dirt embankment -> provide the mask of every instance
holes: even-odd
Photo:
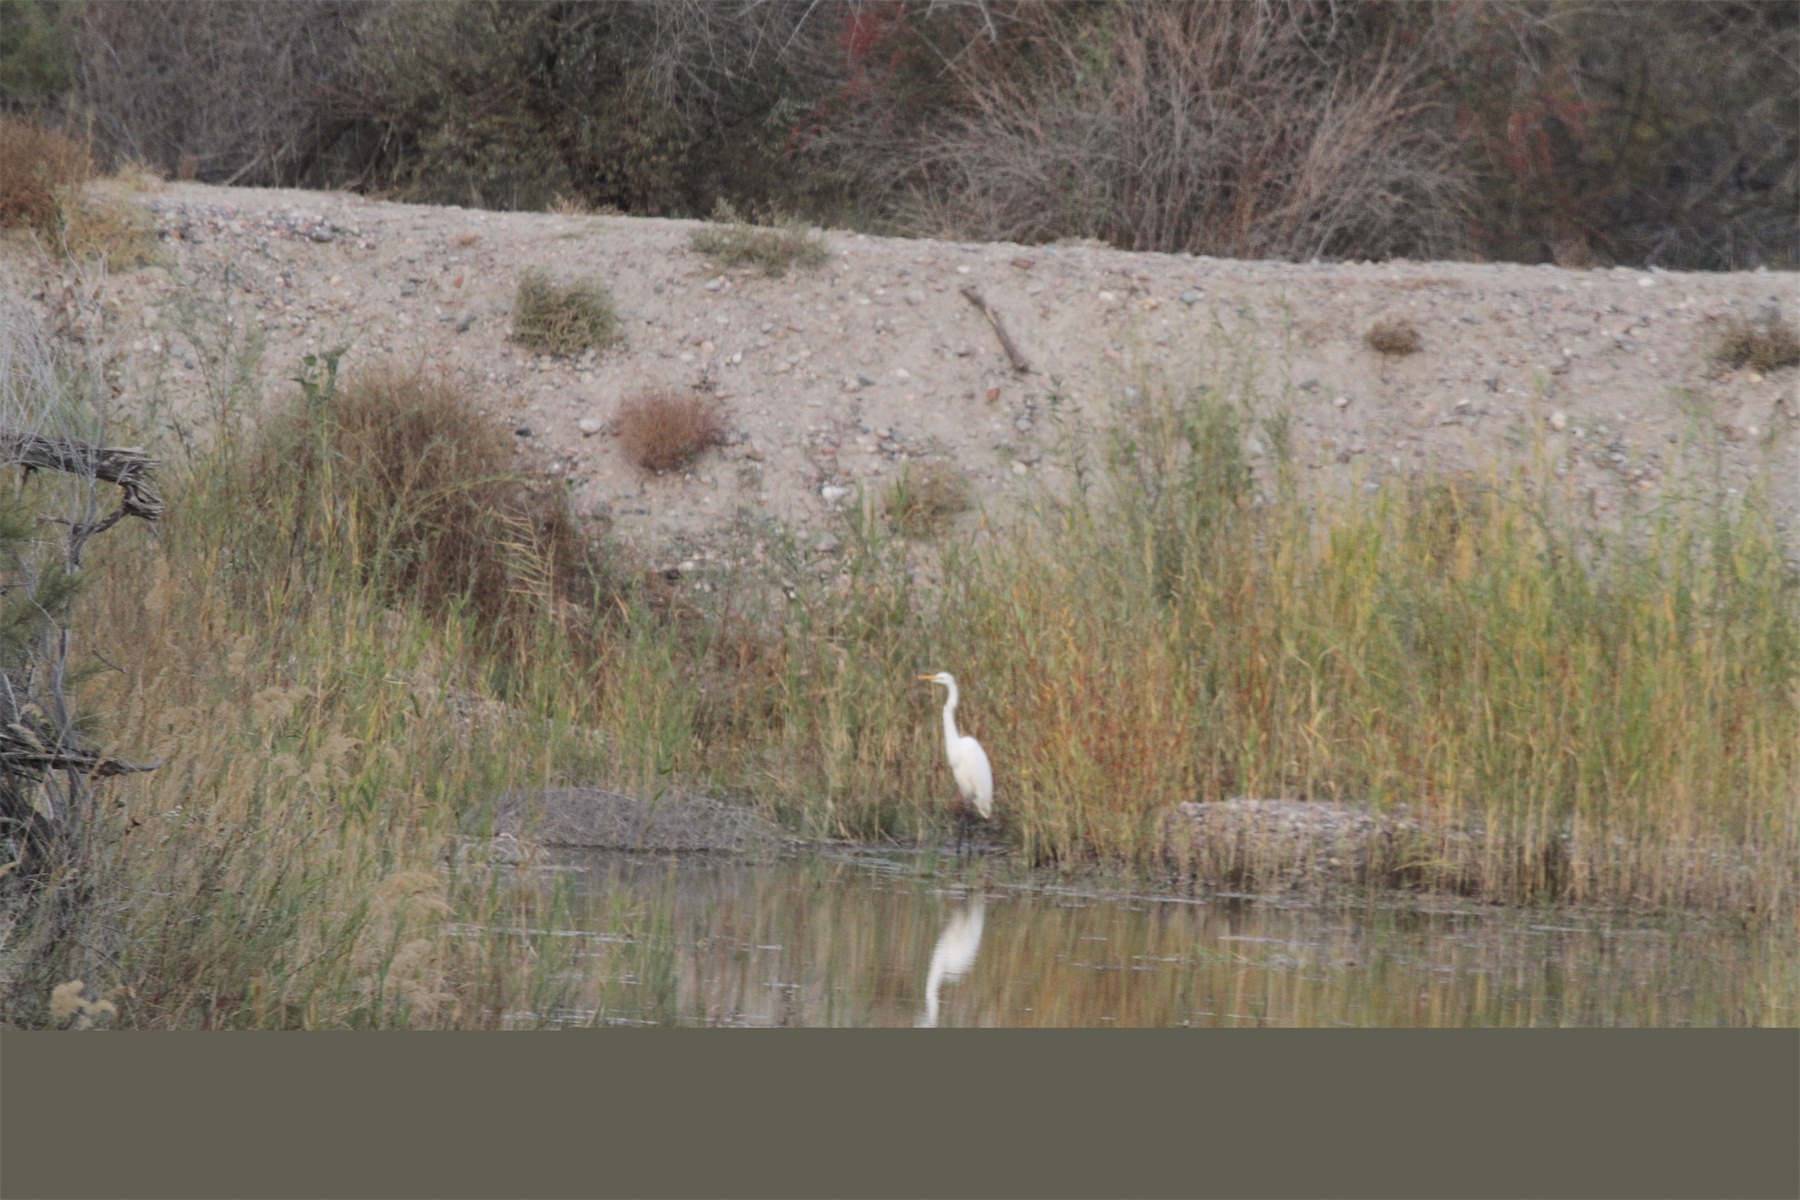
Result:
[[[301,356],[346,345],[345,370],[387,356],[460,375],[538,470],[567,482],[579,513],[606,519],[666,568],[705,560],[730,522],[763,519],[799,531],[810,553],[829,554],[842,505],[894,478],[908,459],[947,458],[968,473],[978,505],[997,515],[1056,472],[1055,433],[1063,421],[1093,420],[1145,378],[1200,379],[1230,344],[1255,352],[1261,395],[1291,413],[1295,457],[1308,480],[1343,487],[1389,475],[1514,460],[1540,446],[1572,479],[1585,517],[1600,520],[1661,496],[1679,457],[1741,489],[1761,466],[1773,464],[1778,517],[1800,533],[1800,421],[1794,370],[1727,369],[1708,358],[1721,319],[1779,308],[1793,320],[1800,274],[1764,272],[1718,275],[1450,263],[1290,264],[1123,252],[1090,245],[971,245],[829,233],[829,264],[780,279],[720,270],[688,245],[695,221],[487,212],[375,202],[351,195],[175,184],[137,196],[155,212],[170,266],[118,274],[107,285],[127,402],[147,402],[159,377],[172,420],[198,395],[203,363],[173,317],[193,288],[224,295],[262,338],[265,394],[289,390]],[[531,356],[507,339],[518,275],[535,265],[560,278],[594,276],[611,288],[627,332],[619,349],[570,361]],[[701,389],[728,407],[730,439],[686,471],[652,476],[627,463],[605,429],[624,395],[649,384]],[[1015,372],[989,325],[961,291],[975,287],[1005,322],[1032,371]],[[1412,324],[1417,353],[1380,354],[1365,336],[1381,320]],[[48,307],[55,289],[31,284]],[[1253,433],[1252,456],[1269,453]]]

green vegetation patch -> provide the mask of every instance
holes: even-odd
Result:
[[[957,516],[971,508],[970,488],[966,474],[954,464],[934,461],[907,464],[899,478],[890,485],[883,499],[883,512],[894,527],[906,537],[923,540],[941,535]]]
[[[791,268],[816,268],[828,261],[829,251],[823,238],[794,222],[772,226],[755,226],[746,221],[729,202],[722,199],[716,205],[712,226],[693,231],[689,242],[696,251],[730,267],[755,266],[766,276],[779,277]]]
[[[621,325],[608,288],[592,278],[557,284],[542,268],[530,268],[521,275],[514,304],[512,339],[531,350],[568,357],[590,348],[607,349],[622,340]]]

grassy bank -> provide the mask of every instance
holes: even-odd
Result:
[[[745,527],[741,552],[700,590],[674,592],[571,524],[559,498],[514,477],[504,434],[467,415],[473,400],[449,384],[382,369],[309,362],[295,397],[252,421],[254,345],[199,338],[216,417],[208,442],[165,467],[170,514],[157,533],[123,527],[92,553],[78,625],[96,670],[80,697],[112,745],[164,767],[109,784],[77,929],[51,946],[24,924],[8,933],[11,1020],[31,1021],[54,984],[79,977],[116,1003],[121,1022],[150,1027],[491,1025],[505,1012],[556,1010],[594,966],[544,935],[561,900],[512,891],[444,854],[490,799],[509,787],[559,783],[708,785],[818,837],[939,836],[949,821],[936,698],[914,675],[949,669],[964,682],[963,722],[994,759],[1000,833],[1034,862],[1182,869],[1163,816],[1175,802],[1249,795],[1408,805],[1428,831],[1399,881],[1500,900],[1791,914],[1800,837],[1800,601],[1770,520],[1754,499],[1673,499],[1614,535],[1576,529],[1551,478],[1445,477],[1393,482],[1340,498],[1304,493],[1279,469],[1256,480],[1242,449],[1252,406],[1246,372],[1225,365],[1202,387],[1145,386],[1106,435],[1066,445],[1079,487],[1009,529],[946,548],[941,587],[910,582],[894,517],[871,496],[830,571],[773,531]]]

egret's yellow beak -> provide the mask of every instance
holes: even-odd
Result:
[[[921,675],[916,678],[920,681],[931,682],[935,682],[935,677],[930,675]]]

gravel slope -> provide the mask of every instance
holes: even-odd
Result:
[[[704,558],[719,528],[741,514],[792,526],[821,554],[847,491],[893,479],[905,457],[947,456],[969,472],[981,505],[999,517],[1039,479],[1055,480],[1053,413],[1090,421],[1143,377],[1195,378],[1227,342],[1256,349],[1262,396],[1287,407],[1305,477],[1327,486],[1354,486],[1384,475],[1512,460],[1540,444],[1573,478],[1587,516],[1600,520],[1660,495],[1676,456],[1719,457],[1728,485],[1741,488],[1760,464],[1774,464],[1777,509],[1790,530],[1800,530],[1800,423],[1795,372],[1721,371],[1706,358],[1716,320],[1777,305],[1793,320],[1800,274],[1691,274],[1454,263],[1289,264],[1122,252],[1091,245],[972,245],[830,233],[831,264],[784,280],[719,270],[687,245],[695,221],[503,213],[376,202],[349,194],[171,185],[136,196],[155,212],[173,268],[120,273],[107,284],[127,401],[145,402],[159,373],[178,420],[184,400],[198,403],[196,350],[172,330],[182,287],[222,291],[264,335],[267,394],[289,389],[301,355],[347,344],[346,369],[385,355],[464,376],[496,420],[506,421],[533,467],[568,481],[580,513],[608,519],[665,566]],[[532,359],[508,341],[509,310],[519,272],[534,265],[607,283],[627,324],[626,344],[593,360]],[[604,429],[623,393],[651,383],[700,388],[725,402],[735,438],[684,473],[650,478],[624,461]],[[1379,318],[1412,320],[1424,349],[1405,358],[1379,355],[1362,338]],[[1015,374],[983,317],[958,292],[974,285],[1001,315],[1034,371]],[[54,307],[56,291],[39,280],[34,295]]]

